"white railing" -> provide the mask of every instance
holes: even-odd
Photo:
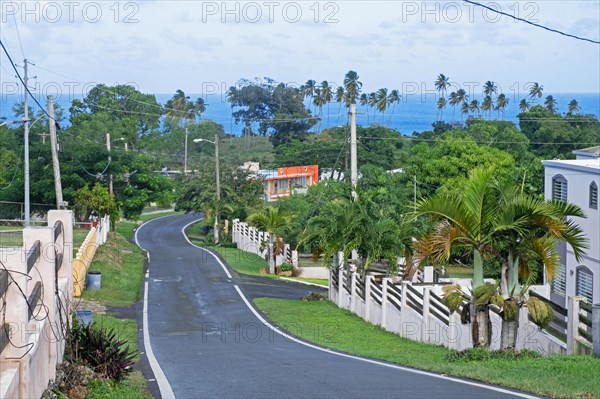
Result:
[[[243,251],[255,254],[266,259],[268,251],[269,233],[262,231],[255,227],[253,227],[244,222],[239,221],[239,219],[234,219],[232,225],[232,242],[237,244],[237,248]],[[298,252],[290,248],[289,244],[284,244],[283,251],[276,258],[275,264],[278,266],[284,263],[287,263],[295,267],[298,266]]]

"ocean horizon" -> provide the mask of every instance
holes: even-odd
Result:
[[[432,124],[440,119],[436,104],[438,96],[434,94],[420,95],[404,96],[398,104],[392,105],[384,114],[371,108],[357,105],[357,122],[358,126],[382,125],[396,130],[405,135],[411,135],[416,132],[432,130]],[[227,133],[241,135],[243,131],[243,124],[235,124],[230,105],[222,94],[215,94],[205,95],[192,93],[188,96],[193,100],[202,97],[206,103],[206,110],[202,115],[201,120],[211,120],[222,125]],[[567,111],[567,105],[573,99],[577,100],[581,109],[580,114],[592,114],[600,119],[600,93],[548,93],[553,95],[558,104],[558,113],[564,115]],[[347,109],[337,103],[333,103],[323,106],[321,120],[310,130],[314,132],[327,128],[346,125],[349,117]],[[491,117],[486,113],[481,112],[480,117],[494,120],[499,119],[513,122],[518,127],[519,102],[524,97],[533,105],[542,105],[546,94],[540,99],[535,101],[530,99],[527,93],[506,95],[510,101],[503,114],[498,115],[497,111],[492,111]],[[0,116],[10,120],[15,118],[12,109],[14,105],[22,100],[22,95],[8,94],[1,94]],[[462,115],[459,107],[446,106],[441,119],[446,122],[464,122],[469,115]],[[63,124],[69,125],[68,120],[69,116],[68,109],[74,99],[82,100],[83,96],[67,96],[55,95],[55,103],[63,109],[65,118]],[[155,94],[157,101],[163,105],[172,97],[173,93],[159,93]],[[46,106],[46,94],[36,97],[42,106]],[[312,116],[319,116],[319,110],[310,105]],[[29,102],[37,115],[38,106],[33,102]],[[477,99],[481,102],[484,96],[476,96],[469,99]],[[305,106],[309,106],[308,99]]]

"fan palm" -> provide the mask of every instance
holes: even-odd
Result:
[[[254,226],[268,233],[269,235],[268,254],[269,274],[275,274],[275,261],[274,248],[275,238],[291,226],[291,217],[280,214],[278,208],[272,207],[268,207],[265,209],[254,213],[248,216],[247,221],[250,225]]]

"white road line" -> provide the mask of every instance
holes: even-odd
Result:
[[[234,286],[237,292],[246,305],[252,312],[259,321],[272,330],[287,339],[310,348],[314,349],[334,355],[364,362],[390,368],[413,373],[439,379],[446,380],[489,390],[518,397],[530,399],[536,399],[539,397],[523,393],[515,392],[505,389],[484,384],[436,374],[430,372],[412,369],[397,365],[390,364],[371,359],[351,355],[342,353],[329,349],[317,346],[294,337],[282,331],[265,320],[260,313],[258,313],[252,304],[248,300],[237,285]]]
[[[169,383],[159,363],[154,355],[150,341],[148,323],[148,293],[149,289],[147,280],[145,284],[143,306],[143,337],[144,345],[148,361],[155,377],[160,391],[161,397],[166,399],[176,398]],[[139,230],[147,224],[161,218],[157,218],[145,223],[135,231],[134,239],[137,246],[146,252],[148,256],[148,261],[150,261],[150,253],[139,244],[138,235]],[[148,273],[145,277],[148,278]]]
[[[190,241],[185,232],[186,229],[193,224],[197,223],[199,221],[203,219],[199,219],[198,221],[194,221],[184,226],[181,231],[184,237],[189,244],[206,252],[212,255],[222,268],[225,273],[230,280],[232,277],[228,269],[227,268],[217,256],[211,251],[207,249],[194,244]]]

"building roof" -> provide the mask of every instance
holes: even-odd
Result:
[[[595,159],[591,159],[569,160],[548,160],[542,161],[544,167],[550,167],[566,169],[589,173],[596,174],[600,175],[600,158]]]
[[[590,147],[573,151],[572,153],[576,155],[587,155],[585,156],[594,155],[600,158],[600,146],[596,146],[594,147]]]

